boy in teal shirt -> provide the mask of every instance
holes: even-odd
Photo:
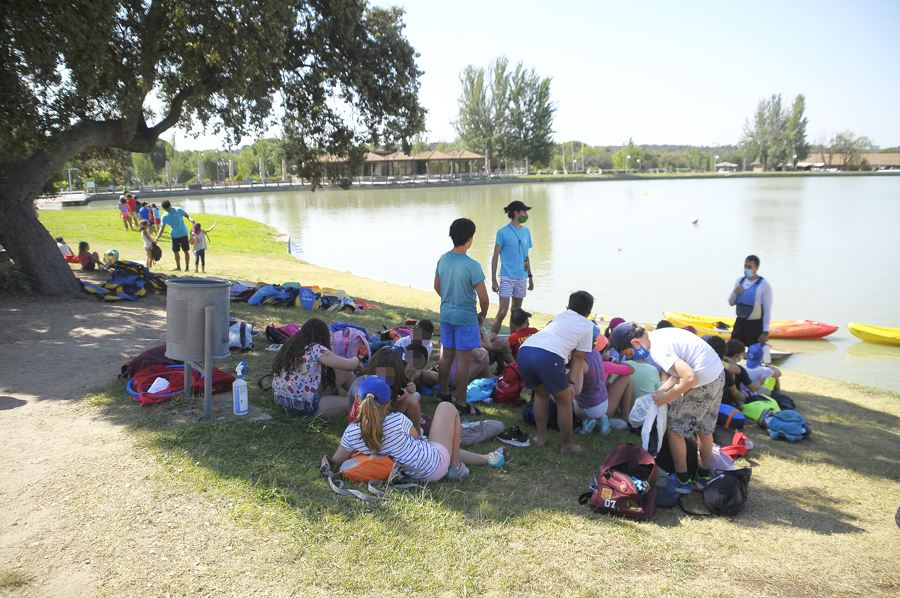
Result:
[[[484,322],[489,304],[489,300],[484,282],[485,276],[480,264],[465,254],[471,246],[476,227],[474,222],[466,218],[459,218],[452,223],[449,232],[454,245],[453,249],[441,256],[436,267],[434,289],[442,299],[440,314],[441,342],[443,349],[439,363],[440,385],[437,399],[453,402],[448,389],[450,370],[455,357],[457,362],[456,375],[457,401],[454,405],[461,414],[476,415],[481,411],[466,402],[471,351],[481,346],[480,329]],[[481,308],[480,312],[476,312],[476,297]]]

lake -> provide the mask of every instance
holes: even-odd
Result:
[[[502,207],[517,199],[532,207],[528,223],[535,244],[531,256],[536,288],[525,300],[524,308],[554,314],[564,309],[569,292],[583,288],[595,296],[595,312],[647,322],[657,322],[666,310],[722,317],[734,316],[726,301],[749,253],[761,257],[759,273],[771,282],[774,292],[773,319],[814,319],[841,327],[825,340],[794,341],[772,340],[774,346],[799,352],[780,364],[786,368],[892,390],[900,390],[900,348],[863,343],[846,331],[848,321],[900,328],[900,279],[897,267],[900,251],[900,176],[730,178],[724,175],[720,179],[648,180],[513,184],[428,188],[301,191],[195,197],[172,201],[189,212],[243,216],[288,230],[293,253],[308,262],[400,284],[431,290],[437,258],[452,246],[447,232],[454,218],[470,217],[478,227],[470,255],[481,263],[488,278],[496,230],[509,222]],[[116,209],[113,202],[91,202],[89,209]]]

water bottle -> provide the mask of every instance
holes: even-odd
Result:
[[[233,392],[233,409],[235,415],[246,415],[249,409],[248,396],[248,389],[247,384],[243,377],[247,370],[247,362],[241,362],[236,369],[237,380],[233,384],[232,388]]]
[[[772,360],[770,347],[767,343],[763,345],[763,363],[768,365],[772,363]]]

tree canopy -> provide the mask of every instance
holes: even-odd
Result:
[[[776,166],[791,163],[795,154],[800,161],[808,156],[810,147],[806,137],[806,129],[808,122],[804,115],[805,107],[805,97],[801,94],[796,97],[789,112],[782,107],[782,94],[774,94],[768,99],[760,101],[752,123],[748,119],[745,124],[740,146],[751,160],[758,157],[766,171]]]
[[[68,160],[86,150],[116,149],[149,154],[162,133],[179,124],[225,133],[230,144],[237,145],[244,136],[263,131],[273,123],[275,106],[284,109],[285,153],[315,182],[322,176],[313,159],[322,153],[355,154],[364,143],[396,142],[408,147],[409,140],[424,127],[424,110],[418,102],[420,72],[415,63],[417,55],[403,35],[402,9],[369,7],[365,0],[286,0],[278,2],[155,0],[114,2],[110,0],[54,0],[37,3],[16,1],[5,7],[0,30],[0,240],[24,272],[34,278],[41,293],[75,293],[79,287],[49,236],[33,215],[30,204]]]
[[[550,78],[542,78],[532,69],[526,69],[520,61],[513,71],[509,73],[509,60],[504,56],[492,61],[487,68],[468,65],[460,75],[462,90],[459,100],[459,114],[454,126],[460,137],[460,144],[467,149],[484,153],[493,159],[529,160],[534,164],[548,164],[554,152],[552,123],[556,108],[550,97]]]

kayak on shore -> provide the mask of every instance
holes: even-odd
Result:
[[[772,320],[770,324],[770,338],[793,338],[797,339],[825,337],[835,332],[838,327],[812,320]],[[734,318],[725,318],[719,319],[678,312],[671,312],[667,311],[663,313],[665,319],[680,327],[690,325],[694,327],[699,335],[711,334],[725,338],[729,338],[734,324]]]
[[[848,330],[855,336],[867,342],[890,345],[900,346],[900,328],[890,328],[851,322],[847,324]]]

